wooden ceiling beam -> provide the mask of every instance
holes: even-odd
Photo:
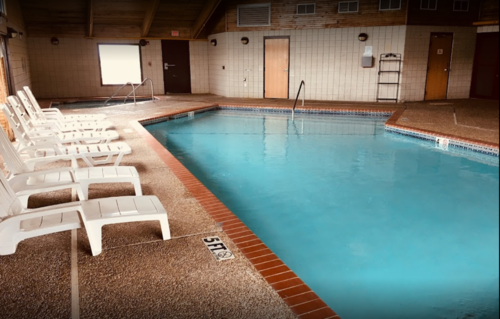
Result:
[[[193,25],[191,29],[191,38],[196,39],[199,35],[221,2],[221,0],[207,0],[207,2],[204,7],[200,14]]]
[[[147,9],[142,28],[142,35],[143,37],[147,37],[151,28],[153,21],[159,6],[160,2],[160,0],[151,0]]]
[[[87,29],[87,35],[88,37],[92,37],[94,32],[94,0],[88,0],[88,10]]]

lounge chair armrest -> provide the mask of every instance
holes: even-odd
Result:
[[[19,218],[24,220],[58,214],[65,213],[73,212],[75,211],[82,212],[82,208],[80,202],[70,202],[72,203],[67,203],[45,207],[34,209],[30,209],[24,210],[22,214],[13,216],[10,218]]]
[[[62,113],[59,109],[55,108],[44,108],[46,109],[42,109],[40,110],[44,113],[53,113],[57,114],[62,115]]]
[[[71,167],[60,167],[62,168],[57,168],[45,170],[29,172],[25,173],[17,174],[13,177],[8,180],[14,180],[20,178],[28,178],[33,176],[49,174],[54,173],[68,172],[73,176],[73,180],[75,180],[74,175],[74,169]]]
[[[53,157],[45,158],[32,158],[25,161],[25,163],[30,171],[34,171],[37,164],[41,164],[50,163],[57,161],[71,161],[73,169],[79,168],[77,160],[75,156],[73,155],[58,155]]]

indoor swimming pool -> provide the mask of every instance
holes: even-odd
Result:
[[[239,218],[343,319],[375,318],[499,318],[499,158],[465,151],[443,150],[432,143],[390,133],[384,130],[385,117],[359,117],[298,114],[293,122],[290,114],[282,114],[221,110],[145,126],[148,130]]]

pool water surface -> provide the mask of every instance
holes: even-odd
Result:
[[[451,152],[436,148],[434,144],[384,132],[385,118],[299,115],[292,122],[291,115],[234,111],[215,111],[151,125],[145,127],[308,285],[343,319],[377,318],[499,318],[499,167],[497,158],[464,152]]]

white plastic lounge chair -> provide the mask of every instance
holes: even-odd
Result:
[[[47,128],[43,126],[35,126],[17,97],[12,96],[8,98],[13,104],[5,103],[1,108],[8,120],[10,125],[15,127],[27,134],[34,140],[49,140],[57,144],[101,144],[108,143],[119,138],[119,134],[115,131],[103,131],[63,132],[56,126]]]
[[[1,104],[0,107],[4,112],[13,130],[19,145],[18,151],[22,154],[27,153],[32,159],[39,158],[39,163],[46,162],[42,159],[52,160],[53,156],[72,155],[77,159],[82,159],[89,167],[114,163],[115,167],[119,165],[124,155],[131,154],[132,151],[129,145],[123,142],[103,144],[81,145],[77,145],[65,146],[45,136],[31,137],[28,133],[23,130],[23,126],[16,122],[17,117],[6,111],[9,110],[8,104]],[[112,159],[116,156],[115,160]]]
[[[33,172],[23,161],[15,149],[4,131],[0,128],[0,155],[2,155],[9,173],[7,180],[21,202],[24,208],[28,208],[28,200],[31,195],[71,188],[77,192],[80,200],[88,200],[88,189],[90,184],[99,183],[133,183],[136,196],[142,196],[142,190],[139,175],[135,167],[127,167],[75,168],[66,167],[47,170],[40,170]]]
[[[163,240],[171,239],[167,213],[158,198],[154,196],[119,197],[75,202],[36,209],[24,209],[20,201],[1,172],[0,173],[0,228],[0,255],[9,255],[15,253],[19,242],[26,239],[68,230],[81,228],[80,217],[85,226],[89,240],[93,256],[99,255],[102,251],[102,226],[106,225],[140,221],[159,221],[161,226]]]
[[[65,122],[84,122],[91,121],[93,122],[105,120],[108,117],[104,114],[92,114],[70,115],[63,115],[59,109],[55,108],[42,109],[36,99],[29,87],[25,85],[24,91],[35,111],[38,112],[45,113],[46,119],[56,119]]]
[[[68,132],[97,131],[104,131],[114,126],[110,121],[88,122],[67,122],[56,119],[48,120],[45,116],[43,112],[36,112],[31,103],[23,91],[18,91],[18,97],[11,96],[7,99],[15,109],[20,109],[22,106],[22,110],[19,110],[20,113],[29,114],[31,121],[35,127],[53,129],[62,132]],[[21,101],[20,105],[17,101],[17,97]]]

